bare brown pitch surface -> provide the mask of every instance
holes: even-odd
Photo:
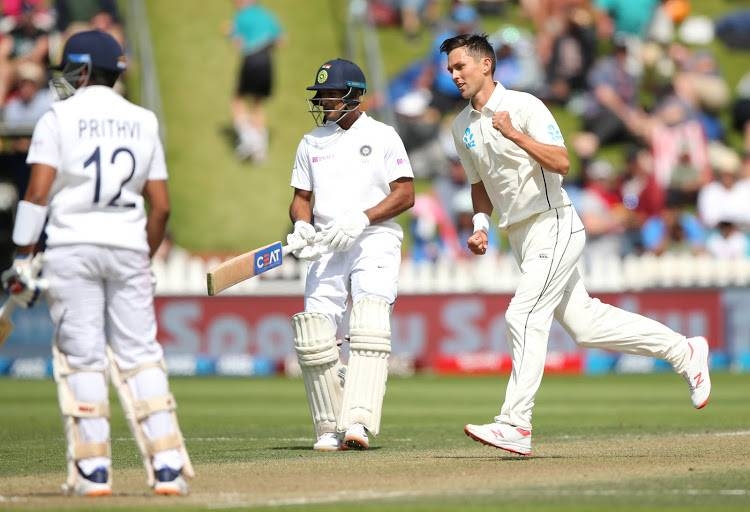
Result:
[[[701,488],[702,479],[731,471],[746,477],[750,488],[750,431],[736,432],[655,436],[651,435],[622,437],[604,440],[560,439],[539,439],[532,457],[514,457],[502,451],[479,445],[467,438],[465,448],[448,450],[406,450],[393,453],[387,446],[367,452],[344,452],[234,464],[196,466],[198,477],[192,481],[190,496],[183,498],[153,497],[145,487],[143,469],[114,470],[114,497],[99,500],[109,506],[195,506],[219,507],[354,501],[392,497],[488,496],[527,493],[542,493],[551,498],[574,489],[626,489],[631,481],[634,489],[644,481],[679,482],[678,487],[684,488],[686,479],[695,478],[695,488]],[[63,473],[38,477],[13,477],[0,479],[0,505],[27,508],[76,508],[93,504],[93,499],[67,498],[57,495]],[[347,483],[343,490],[341,478],[345,476]]]

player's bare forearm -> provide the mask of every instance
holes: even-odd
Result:
[[[293,223],[297,221],[304,221],[312,224],[313,213],[312,192],[295,188],[294,196],[290,205],[289,212],[290,219]]]
[[[388,196],[375,206],[365,211],[372,224],[391,219],[409,209],[414,205],[415,196],[413,179],[404,177],[396,180],[390,183],[390,187],[391,191]]]
[[[540,143],[528,135],[521,132],[516,132],[510,139],[516,144],[523,149],[546,170],[560,174],[564,176],[568,174],[570,165],[567,147]]]
[[[493,208],[492,204],[483,182],[480,181],[471,185],[471,195],[473,208],[475,213],[486,213],[488,216],[492,214]]]
[[[146,227],[147,235],[147,239],[149,247],[149,257],[153,256],[163,240],[166,231],[166,227],[169,216],[169,210],[156,210],[152,208],[149,212]]]
[[[147,239],[149,247],[149,255],[153,256],[163,240],[165,234],[167,222],[170,214],[170,206],[167,185],[165,180],[150,180],[146,182],[143,190],[143,194],[149,206],[146,225]]]

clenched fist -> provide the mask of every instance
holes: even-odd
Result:
[[[505,111],[498,111],[493,114],[492,121],[492,126],[500,132],[505,138],[512,139],[514,134],[519,133],[514,126],[513,126],[509,112]]]
[[[480,230],[475,232],[467,239],[467,246],[470,251],[474,254],[478,255],[482,255],[486,253],[488,245],[488,234],[484,231]]]

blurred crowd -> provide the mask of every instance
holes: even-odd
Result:
[[[22,197],[28,181],[28,168],[24,162],[34,125],[49,108],[55,96],[49,86],[50,66],[58,65],[64,42],[74,33],[95,28],[108,32],[127,48],[122,20],[115,0],[0,0],[0,169],[0,190],[7,190],[0,195]],[[0,200],[0,212],[7,217],[14,208],[14,200]],[[124,88],[122,82],[118,82],[117,87],[122,93]],[[4,226],[7,219],[1,219],[0,225]]]
[[[74,33],[95,28],[108,32],[127,48],[121,17],[115,0],[0,0],[0,260],[6,267],[12,258],[13,250],[11,234],[15,209],[19,197],[23,197],[29,178],[29,169],[25,161],[35,123],[47,111],[54,100],[54,96],[49,86],[50,65],[58,65],[65,41]],[[116,86],[124,93],[121,81]]]
[[[700,13],[702,2],[686,0],[453,0],[446,15],[439,17],[436,0],[374,0],[369,4],[375,24],[401,26],[407,41],[422,37],[431,37],[429,53],[406,68],[390,82],[387,100],[394,106],[398,129],[407,146],[417,178],[428,184],[428,189],[419,195],[410,220],[413,261],[466,258],[465,242],[473,214],[468,187],[449,132],[450,121],[465,104],[446,70],[447,57],[438,50],[442,40],[460,33],[488,32],[497,55],[496,80],[506,87],[532,93],[555,109],[567,111],[579,124],[573,132],[564,133],[569,150],[581,164],[566,180],[566,189],[585,223],[588,239],[586,257],[622,257],[629,254],[707,253],[719,258],[750,258],[750,64],[739,83],[729,83],[711,49],[715,40],[750,59],[750,10],[737,10],[714,20]],[[511,8],[520,11],[530,29],[502,21],[495,31],[488,31],[484,16],[506,21]],[[495,252],[508,249],[501,239],[490,240]]]

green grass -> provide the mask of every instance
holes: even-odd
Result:
[[[750,493],[750,477],[744,455],[750,444],[750,413],[746,398],[750,376],[715,373],[713,399],[706,409],[697,413],[690,407],[683,381],[671,374],[617,375],[589,377],[547,376],[537,397],[534,420],[538,457],[520,460],[472,443],[462,434],[463,423],[489,421],[503,397],[506,377],[437,377],[428,375],[389,379],[381,434],[373,443],[374,449],[365,454],[317,454],[310,450],[311,430],[302,381],[289,379],[175,378],[170,382],[179,405],[180,420],[199,478],[215,467],[225,467],[229,479],[241,471],[251,471],[237,488],[227,487],[216,498],[215,506],[230,507],[222,496],[248,491],[255,471],[281,464],[291,479],[300,472],[309,480],[324,479],[328,465],[341,472],[330,476],[346,481],[346,472],[413,464],[424,474],[414,475],[442,482],[440,489],[412,489],[416,495],[384,496],[363,500],[352,493],[350,500],[364,510],[495,510],[503,504],[517,510],[677,510],[739,510],[747,506]],[[0,379],[0,403],[3,413],[3,427],[0,431],[0,501],[9,478],[49,475],[61,481],[64,476],[64,444],[53,382]],[[492,474],[532,470],[537,465],[540,479],[500,493],[492,490],[493,475],[486,493],[453,492],[451,468],[455,468],[455,478],[474,467]],[[688,445],[700,436],[720,442],[734,439],[737,460],[715,470],[701,470],[699,459],[678,445]],[[113,396],[112,405],[113,464],[117,471],[140,467],[140,460]],[[277,503],[273,510],[350,510],[351,504],[340,500],[330,503],[308,503],[303,507]],[[634,476],[630,465],[648,470],[651,464],[677,465],[674,474]],[[581,478],[561,489],[555,482],[571,463],[580,466]],[[596,473],[601,464],[623,467],[623,477],[599,481]],[[289,500],[305,498],[292,484],[284,495]],[[54,506],[56,497],[44,493],[36,504]],[[649,453],[638,447],[652,437],[656,440]],[[111,508],[128,507],[126,497]],[[581,452],[568,450],[567,446],[581,446]],[[397,488],[408,487],[408,482],[397,482]],[[208,497],[198,491],[198,501]],[[600,446],[587,452],[588,444]],[[376,479],[371,490],[379,489]]]
[[[345,55],[343,45],[347,1],[343,0],[277,0],[265,3],[277,13],[287,35],[286,44],[276,52],[276,91],[267,106],[270,120],[271,144],[269,159],[263,164],[254,166],[236,162],[227,134],[231,127],[229,104],[234,84],[238,55],[222,34],[222,24],[231,19],[234,4],[230,1],[208,2],[193,0],[157,0],[147,4],[167,130],[167,156],[170,172],[173,213],[171,225],[177,243],[197,252],[238,251],[267,243],[284,235],[289,227],[287,209],[291,194],[289,183],[294,154],[301,136],[314,125],[307,111],[305,87],[311,83],[318,65],[326,59]],[[389,78],[409,63],[425,55],[430,41],[427,36],[416,41],[407,41],[399,29],[380,29],[379,37],[383,53],[383,67]],[[729,51],[717,42],[712,46],[732,88],[750,65],[748,53]],[[693,12],[715,15],[738,7],[734,0],[693,1]],[[483,20],[483,29],[492,33],[502,24],[511,22],[529,26],[514,4],[505,18],[488,17]],[[568,140],[579,125],[579,120],[557,108],[555,114]],[[617,161],[622,159],[621,148],[616,146],[603,151],[603,155]],[[443,12],[449,3],[442,0]],[[738,145],[737,135],[731,140]]]

